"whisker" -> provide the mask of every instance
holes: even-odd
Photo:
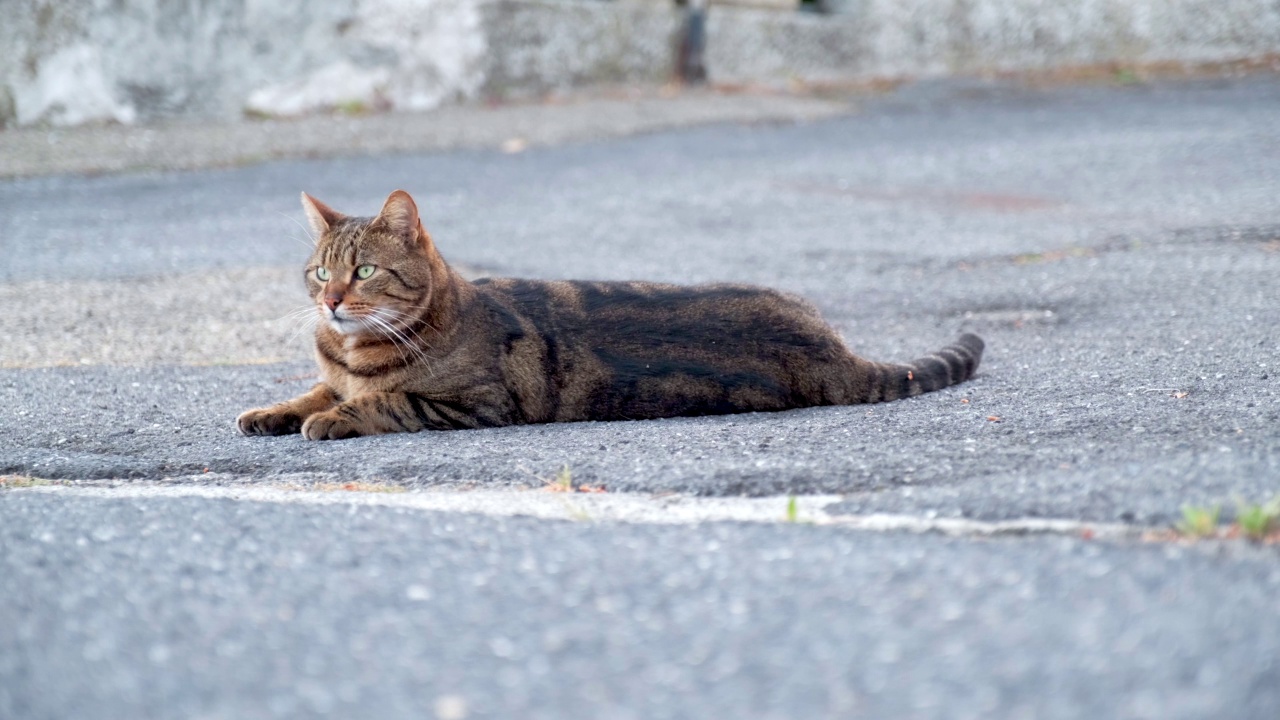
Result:
[[[373,314],[360,318],[361,325],[370,328],[380,335],[389,339],[394,347],[397,351],[405,365],[409,364],[408,356],[405,355],[396,336],[392,334],[394,331],[387,323]],[[372,321],[372,326],[367,322]]]
[[[313,330],[316,326],[320,319],[320,315],[318,311],[310,315],[300,315],[296,317],[296,321],[299,325],[291,335],[287,342],[291,343],[303,332],[309,330]]]
[[[277,214],[287,218],[300,228],[303,230],[305,236],[312,241],[309,245],[301,240],[289,234],[290,238],[304,245],[310,250],[314,249],[316,242],[316,238],[312,236],[311,232],[307,227],[303,225],[294,217],[285,213],[277,211]]]
[[[285,237],[298,243],[301,244],[309,250],[314,250],[313,246],[307,245],[305,241],[291,234],[286,234]]]
[[[405,308],[411,310],[424,310],[431,306],[427,305],[404,305]],[[388,307],[384,307],[380,309],[394,310],[396,309]]]
[[[390,314],[390,319],[402,323],[406,320],[417,320],[415,317],[398,311],[392,308],[380,307],[375,309],[373,313],[384,312]],[[403,328],[399,328],[403,332],[411,332],[418,340],[422,345],[429,349],[433,347],[417,330],[411,330],[406,322]],[[427,323],[427,326],[434,330],[434,327]]]
[[[416,316],[398,310],[394,308],[382,307],[378,307],[377,311],[385,312],[391,314],[391,319],[399,321],[417,321],[421,320],[426,327],[439,333],[439,329],[430,323]],[[431,345],[423,340],[424,344]],[[422,339],[420,334],[418,338]],[[417,335],[417,331],[414,331]]]
[[[413,343],[407,335],[401,330],[380,319],[379,321],[382,322],[404,342],[406,348],[410,350],[416,358],[424,363],[429,365],[430,360],[426,353],[419,347]]]
[[[433,373],[428,355],[422,349],[412,342],[402,329],[395,327],[378,315],[382,312],[387,311],[389,308],[375,308],[367,317],[385,327],[394,334],[396,338],[404,343],[404,347],[410,351],[416,359],[426,365],[429,371]],[[420,343],[431,347],[415,332],[414,334]]]
[[[399,338],[403,341],[404,347],[410,351],[414,358],[426,366],[430,375],[434,377],[434,372],[428,355],[419,347],[412,343],[408,337],[381,318],[377,318],[375,309],[375,313],[371,314],[378,322],[384,325]]]
[[[277,321],[283,321],[287,319],[291,319],[303,317],[310,312],[317,312],[319,307],[314,304],[306,304],[308,305],[301,306],[289,311],[284,315],[278,318]]]

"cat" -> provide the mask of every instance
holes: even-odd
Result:
[[[298,398],[241,414],[236,423],[245,436],[299,433],[311,440],[339,439],[386,433],[495,427],[520,424],[596,420],[625,420],[762,411],[895,400],[950,386],[973,376],[985,347],[980,337],[967,333],[942,350],[907,365],[879,364],[853,355],[810,303],[771,289],[729,284],[690,287],[642,282],[592,282],[462,278],[440,257],[409,193],[397,189],[374,218],[348,217],[303,193],[301,202],[317,240],[304,279],[321,317],[314,340],[321,381]]]

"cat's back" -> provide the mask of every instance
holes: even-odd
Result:
[[[497,356],[502,375],[530,421],[637,418],[780,409],[805,403],[795,384],[813,360],[848,357],[842,342],[807,302],[772,289],[730,284],[686,286],[639,282],[547,281],[513,279],[475,280],[477,321],[491,328],[484,346]]]
[[[491,306],[499,306],[536,325],[540,331],[578,336],[589,335],[611,343],[627,345],[652,342],[700,344],[725,333],[744,339],[757,334],[776,340],[777,330],[809,328],[825,333],[827,327],[811,304],[799,297],[768,288],[739,284],[680,285],[633,281],[548,281],[506,278],[483,278],[473,283]]]

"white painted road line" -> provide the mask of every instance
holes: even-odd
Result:
[[[550,520],[655,524],[691,524],[707,522],[805,523],[879,532],[937,533],[954,536],[1062,535],[1107,539],[1136,538],[1151,529],[1138,526],[1036,518],[990,521],[891,514],[835,515],[825,512],[825,507],[842,499],[839,495],[795,495],[795,512],[789,512],[792,497],[778,496],[757,498],[711,497],[625,493],[562,493],[539,490],[500,490],[369,492],[337,490],[319,492],[285,487],[230,487],[133,484],[113,487],[82,487],[51,485],[16,488],[9,491],[110,499],[133,498],[199,498],[271,503],[326,505],[359,505],[502,516],[524,516]]]

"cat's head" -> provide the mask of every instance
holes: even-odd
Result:
[[[377,217],[348,217],[302,192],[302,204],[315,238],[315,248],[305,270],[307,287],[324,321],[334,330],[343,335],[380,335],[390,338],[421,316],[430,300],[433,283],[432,265],[441,261],[420,221],[416,204],[407,192],[399,190],[391,193]]]

